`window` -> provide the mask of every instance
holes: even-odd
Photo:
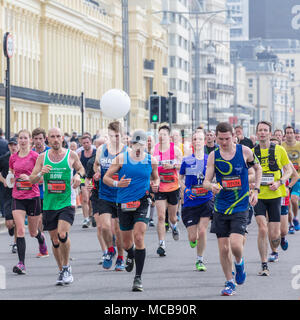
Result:
[[[249,88],[253,88],[253,79],[251,78],[248,79],[248,84]]]
[[[170,90],[176,90],[176,79],[172,78],[170,78],[169,81],[170,86]]]
[[[169,34],[169,45],[176,45],[176,39],[175,34]]]
[[[252,104],[253,102],[253,94],[248,94],[248,102]]]
[[[176,57],[174,56],[170,56],[169,59],[169,64],[170,68],[175,68],[176,66]]]
[[[179,90],[182,91],[182,82],[184,81],[180,80],[179,81]]]
[[[293,59],[291,59],[291,67],[295,67],[295,60]]]
[[[290,66],[289,61],[289,59],[287,59],[286,62],[286,67],[289,67]]]
[[[179,61],[178,66],[181,70],[182,68],[182,58],[178,58],[180,59],[177,61]]]

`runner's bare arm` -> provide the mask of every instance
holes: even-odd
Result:
[[[97,150],[95,159],[93,167],[94,172],[97,173],[101,171],[100,168],[100,162],[99,164],[100,155],[102,154],[102,150],[103,146],[100,146]]]
[[[203,187],[207,190],[211,190],[214,193],[219,193],[222,187],[215,183],[212,183],[215,173],[215,165],[214,152],[211,152],[208,157],[206,171],[205,179],[203,183]]]
[[[176,145],[174,148],[175,152],[176,164],[176,169],[179,170],[180,170],[181,165],[182,161],[182,153],[180,149],[180,147],[179,149]]]
[[[298,173],[291,162],[290,161],[290,165],[292,170],[291,180],[289,184],[290,189],[291,188],[296,184],[299,179],[299,175]]]
[[[113,159],[112,163],[103,178],[103,182],[107,185],[111,187],[127,187],[131,181],[131,179],[125,179],[125,176],[121,177],[119,181],[115,181],[113,178],[113,175],[118,172],[121,168],[123,163],[123,154],[121,154],[119,155]]]
[[[260,189],[258,188],[260,188],[262,173],[262,169],[260,165],[258,160],[255,157],[251,149],[245,146],[243,146],[243,153],[244,159],[246,163],[249,168],[253,168],[255,175],[255,180],[250,182],[256,183],[255,184],[254,188]]]
[[[46,173],[50,172],[51,168],[51,166],[49,165],[43,166],[44,161],[45,153],[41,153],[38,157],[34,168],[29,178],[30,183],[34,184],[39,182],[42,176]]]
[[[85,174],[85,170],[79,158],[77,153],[73,151],[70,151],[70,158],[71,162],[70,165],[75,169],[76,173],[74,176],[84,176]]]
[[[160,181],[158,173],[158,162],[155,157],[151,156],[152,173],[151,174],[151,186],[152,190],[154,193],[158,192],[159,185]]]

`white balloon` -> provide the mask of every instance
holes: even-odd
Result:
[[[122,90],[118,89],[112,89],[108,91],[101,97],[100,104],[101,110],[105,116],[110,118],[117,119],[121,118],[125,116],[126,116],[130,109],[131,103],[130,99],[127,93]]]

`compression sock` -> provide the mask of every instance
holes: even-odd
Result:
[[[135,252],[136,271],[136,276],[140,276],[141,277],[144,265],[144,263],[146,255],[146,249],[136,249]]]
[[[38,241],[41,246],[43,244],[45,239],[44,239],[43,235],[42,235],[40,230],[38,230],[38,233],[36,237],[35,237]]]
[[[17,237],[16,241],[18,253],[19,261],[23,263],[24,265],[25,263],[25,257],[26,245],[25,238],[23,237]]]

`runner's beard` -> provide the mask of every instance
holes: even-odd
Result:
[[[52,147],[54,150],[59,150],[61,146],[59,145],[61,144],[53,144]]]

